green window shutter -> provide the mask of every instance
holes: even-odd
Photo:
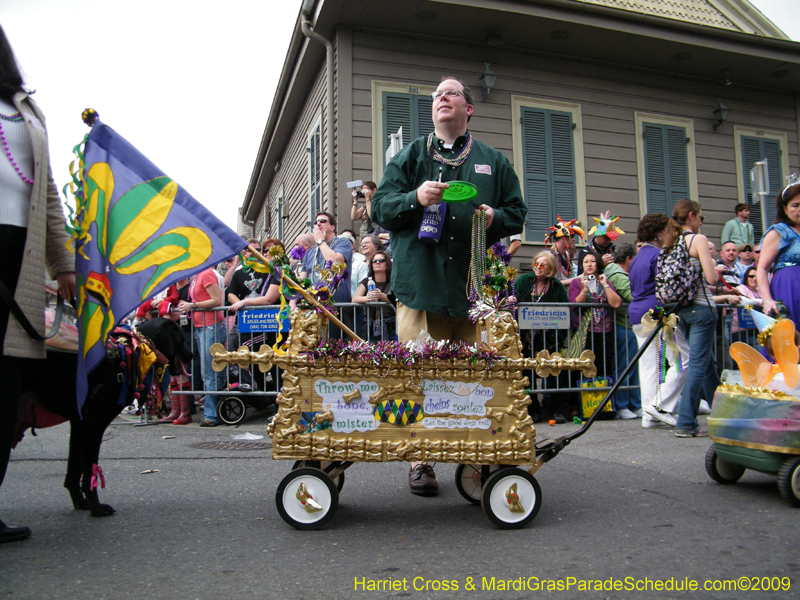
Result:
[[[762,138],[742,136],[741,141],[744,185],[746,201],[750,206],[751,213],[749,220],[754,228],[754,240],[759,243],[764,232],[774,222],[776,215],[776,209],[774,199],[783,187],[780,141]],[[762,203],[752,204],[752,188],[750,178],[750,171],[756,163],[764,159],[765,157],[768,161],[770,194],[765,199],[763,204],[766,214],[762,216]]]
[[[529,108],[524,107],[521,114],[522,123],[524,196],[528,207],[525,230],[525,241],[543,241],[547,228],[553,225],[558,215],[567,220],[577,217],[577,200],[571,113]]]
[[[382,145],[382,160],[389,145],[389,135],[395,133],[402,127],[403,131],[403,143],[404,147],[420,136],[426,136],[434,131],[434,126],[432,120],[432,98],[428,95],[420,95],[389,92],[383,92],[383,122]]]
[[[646,194],[648,213],[659,213],[671,216],[675,204],[681,199],[689,196],[688,161],[686,146],[686,133],[684,128],[650,123],[645,123],[643,127],[645,158]]]
[[[389,135],[395,133],[402,127],[403,131],[404,145],[408,145],[409,137],[412,131],[413,115],[414,109],[411,96],[407,94],[403,94],[384,92],[383,97],[383,125],[382,152],[384,155],[389,146]]]
[[[679,200],[690,196],[689,186],[686,132],[684,128],[666,127],[666,145],[668,152],[669,193],[668,197],[670,202],[670,216],[675,205]]]
[[[769,173],[770,195],[765,201],[765,212],[767,228],[773,224],[777,216],[776,204],[774,200],[784,187],[785,182],[782,172],[781,149],[779,140],[774,140],[762,139],[764,157],[768,159]],[[761,233],[755,238],[760,242]]]
[[[415,128],[413,131],[413,136],[405,140],[404,143],[407,144],[418,137],[425,136],[425,137],[434,132],[434,125],[432,119],[432,105],[433,101],[431,97],[427,95],[418,95],[414,96],[416,109],[415,118]]]

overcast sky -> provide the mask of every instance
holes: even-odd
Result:
[[[0,18],[29,86],[37,91],[35,97],[47,117],[53,173],[59,189],[69,180],[68,165],[72,158],[71,150],[88,131],[79,118],[83,108],[94,107],[106,122],[227,224],[236,230],[237,211],[243,202],[301,1],[249,0],[140,0],[134,3],[117,0],[0,0]],[[800,0],[754,0],[754,4],[792,39],[800,41]]]

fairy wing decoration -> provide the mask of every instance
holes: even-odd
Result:
[[[72,241],[75,249],[78,292],[79,363],[77,381],[79,410],[85,399],[87,374],[105,357],[105,343],[108,335],[122,319],[144,301],[176,282],[217,264],[243,249],[247,243],[112,129],[97,120],[81,146],[76,147],[77,169],[71,169],[73,180],[69,187],[76,204],[70,218]]]
[[[798,361],[800,354],[795,343],[795,327],[793,321],[786,319],[782,319],[777,321],[772,329],[772,350],[776,363],[771,363],[765,359],[763,355],[747,344],[740,342],[736,342],[731,345],[730,352],[731,356],[737,363],[741,372],[743,381],[746,387],[766,387],[777,373],[782,372],[784,376],[784,381],[787,388],[793,389],[800,385],[800,371],[798,367]]]

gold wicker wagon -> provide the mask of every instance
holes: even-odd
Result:
[[[351,355],[321,356],[312,351],[319,346],[327,324],[323,315],[313,310],[294,311],[285,354],[278,354],[264,344],[256,353],[245,347],[230,353],[220,344],[212,345],[213,367],[218,372],[230,365],[258,365],[262,372],[276,364],[283,369],[283,387],[277,398],[279,411],[267,428],[273,442],[273,459],[296,461],[293,470],[279,485],[276,498],[278,510],[286,522],[299,529],[319,529],[333,517],[344,481],[344,471],[356,462],[422,461],[459,463],[455,479],[458,490],[468,501],[481,504],[489,519],[501,528],[520,528],[531,522],[541,506],[541,490],[532,473],[541,465],[535,449],[536,431],[526,409],[531,400],[525,389],[531,384],[522,371],[534,369],[540,377],[558,374],[562,369],[581,370],[587,378],[596,373],[593,353],[585,350],[579,359],[566,359],[543,350],[534,359],[522,357],[517,323],[509,313],[477,324],[479,334],[484,334],[491,360],[478,360],[478,347],[473,357],[438,359],[435,352],[411,362],[387,359],[364,361]],[[534,465],[528,471],[519,465]]]

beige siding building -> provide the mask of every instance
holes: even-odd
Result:
[[[515,2],[428,0],[306,0],[302,6],[241,213],[243,223],[252,225],[258,237],[279,237],[289,246],[297,234],[309,230],[314,211],[320,208],[336,214],[340,230],[351,227],[349,181],[381,179],[390,135],[401,129],[405,143],[432,130],[430,95],[444,74],[458,77],[472,87],[477,102],[469,128],[477,138],[503,151],[514,163],[529,209],[520,258],[525,262],[542,246],[544,230],[559,213],[564,219],[578,217],[588,230],[601,210],[621,215],[620,227],[634,235],[639,218],[648,212],[670,212],[675,201],[686,196],[701,201],[706,215],[705,234],[717,239],[737,202],[751,202],[750,170],[756,162],[767,161],[771,194],[768,206],[754,205],[751,218],[759,232],[775,215],[772,201],[787,175],[800,168],[800,43],[791,41],[746,0],[532,0]],[[480,77],[487,72],[497,76],[487,95]],[[726,107],[723,123],[713,112]]]

